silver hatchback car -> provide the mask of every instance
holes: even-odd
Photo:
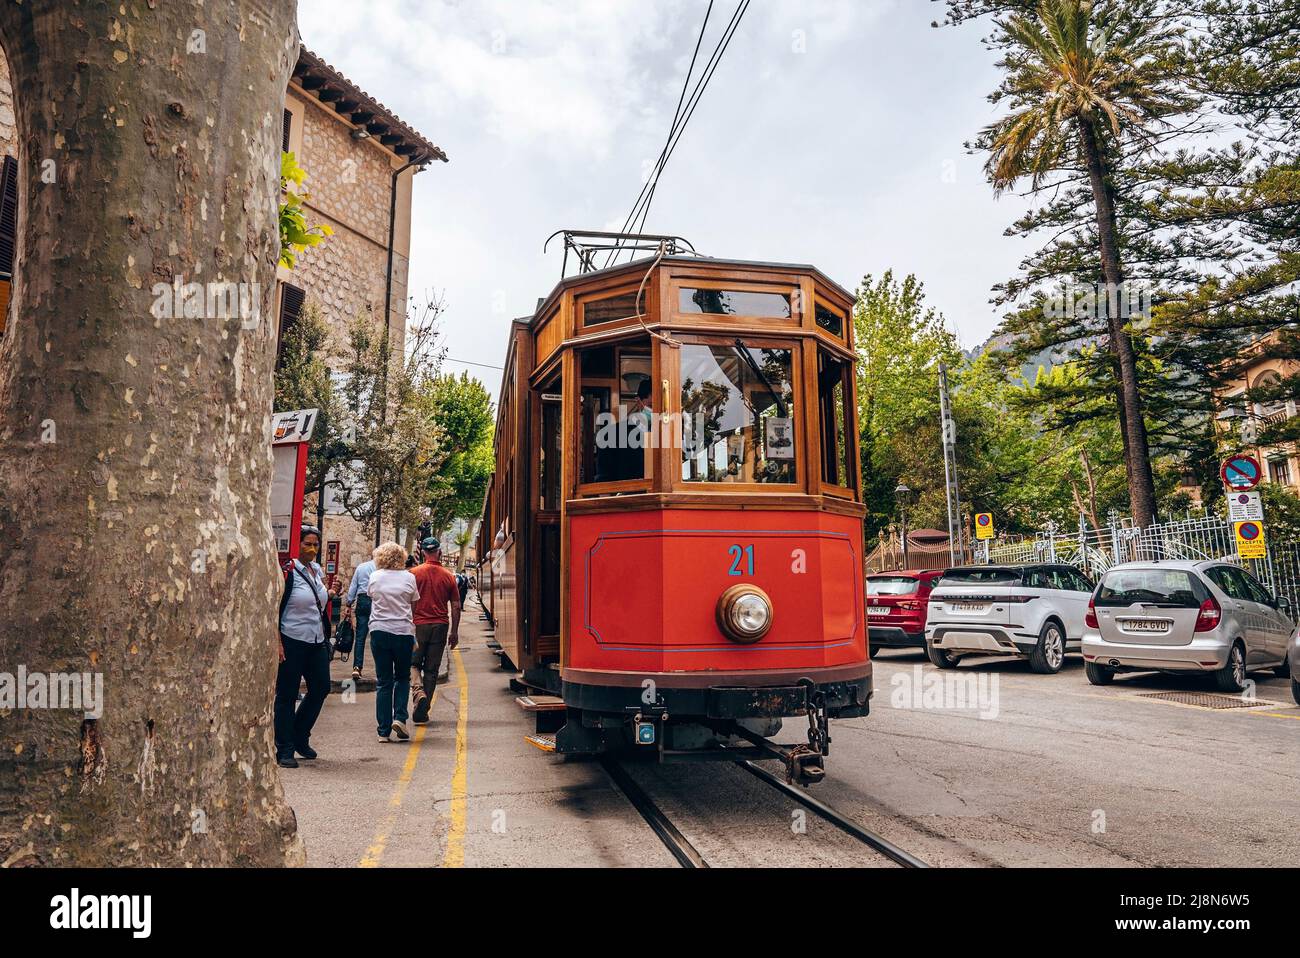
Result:
[[[1248,672],[1269,669],[1282,678],[1290,676],[1289,647],[1296,628],[1287,599],[1276,599],[1250,574],[1238,566],[1219,561],[1152,561],[1121,564],[1105,572],[1090,602],[1082,644],[1087,677],[1094,686],[1110,683],[1118,671],[1213,672],[1220,691],[1242,691]]]

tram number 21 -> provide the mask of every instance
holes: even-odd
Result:
[[[737,545],[730,546],[728,552],[732,561],[728,572],[729,576],[755,575],[754,545],[743,546]]]

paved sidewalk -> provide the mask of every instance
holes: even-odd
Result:
[[[596,763],[564,761],[525,744],[524,736],[533,730],[532,719],[519,709],[496,656],[487,649],[488,630],[472,603],[461,623],[461,648],[451,656],[450,679],[440,685],[427,727],[413,727],[410,743],[379,744],[375,732],[373,673],[368,650],[361,689],[329,695],[311,740],[320,758],[280,772],[287,797],[294,808],[310,865],[328,867],[467,866],[592,866],[673,865],[672,859]],[[332,663],[332,677],[340,684],[351,677],[351,658]]]

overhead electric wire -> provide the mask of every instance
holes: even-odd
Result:
[[[659,177],[675,150],[702,96],[728,47],[751,1],[745,0],[738,5],[736,13],[717,49],[716,55],[705,68],[705,73],[697,90],[688,106],[687,111],[675,136],[670,136],[671,143],[664,158],[652,182],[640,215],[640,222],[634,228],[634,233],[643,228],[651,205],[656,194]]]
[[[620,232],[626,232],[640,215],[640,224],[636,229],[643,228],[660,176],[673,153],[710,81],[729,45],[749,5],[752,0],[740,0],[692,91],[683,114],[680,100],[665,145],[652,175],[643,186]],[[621,250],[622,242],[618,242],[607,258],[604,265],[609,266]],[[694,55],[683,90],[683,96],[693,74],[695,59]],[[702,42],[704,30],[702,25],[700,37]],[[696,55],[701,44],[697,40]],[[709,20],[706,12],[705,27]]]
[[[655,177],[660,166],[664,162],[672,137],[672,133],[676,129],[694,70],[710,17],[714,0],[710,0],[697,40],[670,128],[670,131],[656,163],[656,170],[643,186],[632,209],[619,232],[626,232],[635,215],[635,210],[645,192],[647,185]],[[617,242],[606,258],[605,267],[609,266],[612,259],[618,251],[620,246]]]
[[[657,185],[664,169],[673,154],[709,83],[729,45],[751,0],[740,0],[714,51],[705,67],[688,103],[686,113],[669,135],[669,143],[652,179],[646,185],[648,192],[642,202],[639,198],[632,215],[634,223],[640,209],[640,225],[634,225],[634,231],[643,228],[649,209],[657,190]]]

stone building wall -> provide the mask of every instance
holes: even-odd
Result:
[[[335,236],[303,253],[294,271],[295,283],[308,291],[308,298],[328,314],[326,319],[343,333],[351,317],[369,312],[380,319],[385,297],[391,173],[398,161],[371,140],[352,140],[348,127],[292,87],[289,94],[303,102],[301,137],[296,139],[298,164],[307,171],[309,222],[330,224]],[[399,210],[407,213],[405,225],[399,219],[394,258],[392,329],[398,339],[404,334],[409,231],[409,183],[399,193]]]
[[[17,137],[12,86],[6,57],[0,52],[0,154],[17,157]]]

